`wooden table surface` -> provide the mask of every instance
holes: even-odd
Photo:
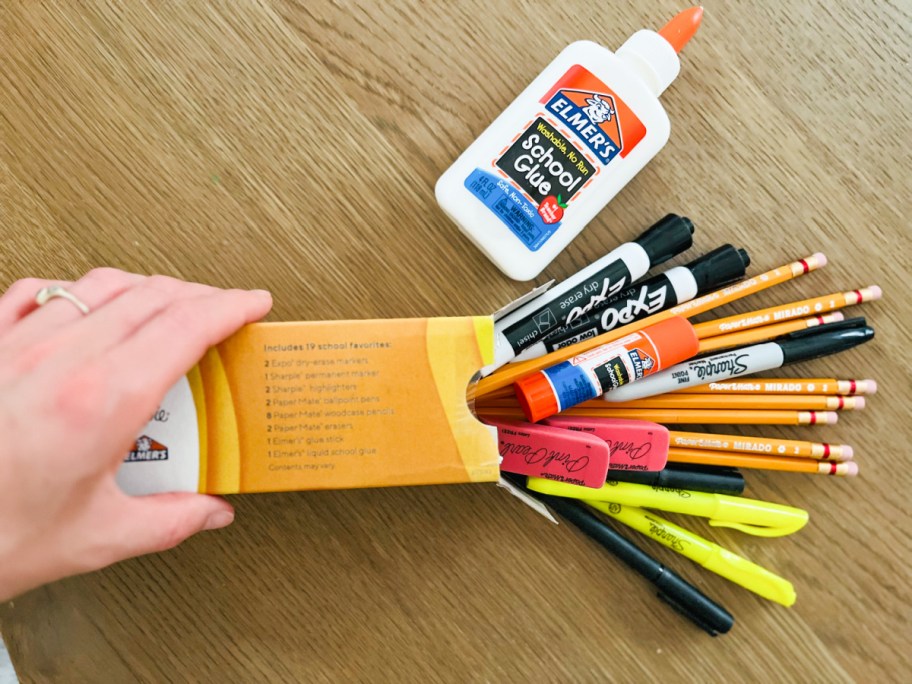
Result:
[[[747,429],[758,433],[854,444],[862,476],[852,479],[749,472],[748,494],[808,508],[812,523],[794,537],[754,538],[688,521],[684,524],[791,579],[800,597],[792,609],[771,604],[644,540],[657,555],[730,609],[738,621],[729,635],[713,640],[657,601],[650,587],[568,526],[553,526],[492,485],[234,496],[238,521],[228,530],[200,535],[175,551],[55,584],[0,606],[0,627],[24,682],[480,681],[899,681],[909,676],[910,564],[910,300],[910,7],[908,2],[856,3],[708,2],[703,27],[683,55],[682,75],[662,98],[674,125],[666,147],[538,279],[565,277],[672,211],[689,215],[697,225],[695,254],[729,241],[750,250],[755,274],[819,250],[830,257],[828,268],[740,303],[726,313],[877,283],[885,289],[885,300],[863,307],[878,336],[863,348],[788,370],[791,375],[877,378],[881,389],[862,413],[845,414],[837,427]],[[659,26],[681,7],[672,2],[608,3],[387,2],[379,3],[262,1],[98,4],[12,1],[1,4],[0,288],[25,275],[73,278],[97,264],[167,274],[224,286],[266,287],[276,295],[272,320],[429,316],[488,313],[529,287],[503,277],[440,212],[432,194],[435,179],[561,48],[580,37],[616,47],[635,29]]]

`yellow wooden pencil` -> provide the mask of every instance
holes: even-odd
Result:
[[[857,290],[833,293],[819,297],[792,302],[754,311],[696,324],[695,327],[698,337],[702,339],[809,316],[818,315],[841,308],[882,298],[882,289],[875,285]]]
[[[820,461],[814,459],[751,455],[747,454],[694,449],[670,448],[668,454],[668,462],[744,468],[785,471],[840,476],[853,476],[858,474],[858,465],[853,461],[842,462]]]
[[[795,440],[790,440],[762,437],[725,434],[670,431],[670,446],[679,448],[750,453],[758,456],[799,457],[836,461],[852,460],[854,454],[851,446]]]

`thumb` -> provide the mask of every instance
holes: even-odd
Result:
[[[123,522],[129,529],[124,531],[124,539],[128,541],[130,555],[140,555],[163,551],[174,547],[198,532],[223,528],[234,520],[234,510],[228,502],[217,497],[191,493],[166,493],[132,498],[131,512],[123,517]]]

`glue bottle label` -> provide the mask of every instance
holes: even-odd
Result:
[[[493,159],[489,168],[475,168],[464,181],[465,188],[480,200],[532,251],[540,249],[560,226],[566,212],[572,211],[573,203],[615,158],[627,156],[645,136],[646,129],[643,123],[611,89],[582,66],[574,65],[541,98],[538,112]]]
[[[573,406],[650,374],[658,370],[658,351],[650,339],[641,333],[634,333],[610,344],[595,348],[564,362],[542,371],[548,378],[555,391],[560,411]]]

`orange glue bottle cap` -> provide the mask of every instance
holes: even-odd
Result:
[[[657,97],[670,85],[680,72],[680,61],[677,54],[695,33],[702,19],[703,7],[696,6],[682,12],[677,15],[658,32],[644,29],[636,32],[617,50],[616,55],[627,63]]]
[[[674,49],[676,53],[680,52],[689,40],[693,37],[700,25],[703,14],[703,6],[695,6],[679,13],[662,28],[658,32]]]

